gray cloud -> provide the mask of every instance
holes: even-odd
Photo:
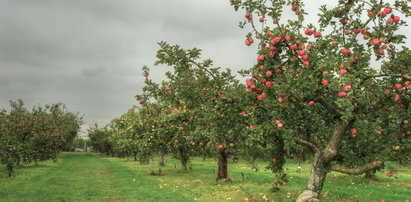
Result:
[[[255,46],[250,48],[243,45],[246,31],[238,28],[238,22],[243,19],[243,12],[235,12],[227,0],[155,0],[124,0],[120,1],[108,0],[72,0],[68,1],[58,0],[0,0],[0,108],[8,108],[8,100],[23,99],[29,107],[39,104],[47,104],[55,102],[64,102],[70,110],[84,114],[86,123],[97,122],[102,126],[113,118],[122,114],[136,102],[133,97],[141,92],[144,78],[139,68],[144,65],[152,66],[151,78],[159,82],[163,77],[166,67],[153,67],[158,47],[156,43],[163,40],[188,48],[197,47],[203,49],[203,57],[214,59],[215,65],[236,70],[246,68],[255,63],[256,50]],[[307,10],[315,16],[317,4],[308,6]],[[327,0],[320,0],[318,4],[327,4]]]

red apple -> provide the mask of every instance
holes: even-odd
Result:
[[[348,24],[348,20],[346,19],[341,19],[340,22],[344,25]]]
[[[351,62],[356,63],[358,60],[356,57],[352,56],[350,56],[350,58]]]
[[[310,101],[306,104],[309,106],[312,106],[316,103],[314,101]]]
[[[386,9],[385,7],[383,11],[387,14],[391,14],[392,10],[392,8],[387,7]]]
[[[258,100],[263,100],[265,96],[263,95],[265,94],[259,94],[257,97]]]
[[[396,90],[397,89],[401,89],[403,86],[401,84],[397,83],[395,85]]]
[[[269,87],[267,88],[272,87],[272,82],[270,81],[266,81],[268,82],[265,82],[266,87]]]
[[[304,50],[298,50],[297,53],[298,55],[302,56],[307,54],[308,53]]]
[[[357,130],[356,128],[352,128],[351,131],[352,134],[355,135],[356,135],[358,131]]]
[[[220,145],[217,146],[218,149],[223,149],[224,147],[224,146],[220,144]]]
[[[344,85],[343,88],[343,90],[347,92],[351,90],[351,86],[349,85]]]
[[[341,69],[340,72],[341,75],[345,75],[347,72],[347,70],[345,69]]]
[[[398,22],[400,21],[400,17],[398,16],[394,16],[393,21],[397,23]]]
[[[339,96],[341,98],[346,96],[345,92],[339,92],[338,94],[338,98]]]
[[[269,41],[273,44],[276,44],[281,42],[281,38],[279,37],[275,37]]]
[[[314,37],[316,38],[320,38],[322,36],[321,32],[315,32]]]
[[[379,46],[380,44],[380,43],[379,39],[374,39],[370,42],[375,46]]]
[[[341,53],[344,55],[348,55],[350,53],[349,49],[344,48],[344,49],[341,50]]]
[[[291,44],[290,43],[289,48],[293,50],[297,49],[298,46],[295,44]]]
[[[399,101],[401,98],[402,97],[398,94],[394,94],[393,97],[394,101]]]
[[[293,38],[289,35],[285,35],[284,38],[287,42],[291,41],[292,39]]]
[[[249,20],[253,19],[252,18],[251,14],[249,13],[245,13],[245,18]]]
[[[264,18],[262,16],[259,20],[260,22],[264,22]]]
[[[265,72],[266,77],[271,77],[272,76],[272,72],[268,70],[267,72],[266,70],[266,74]]]
[[[329,86],[329,81],[325,79],[323,79],[322,82],[322,84],[327,86],[328,84]]]
[[[257,58],[258,61],[261,61],[265,59],[265,56],[263,55],[259,55]]]
[[[308,61],[309,59],[308,55],[303,55],[302,58],[303,61]]]
[[[309,36],[313,34],[313,30],[311,28],[307,28],[309,29],[306,29],[304,33]]]
[[[385,172],[386,176],[391,177],[392,177],[392,172],[391,171],[387,171]]]

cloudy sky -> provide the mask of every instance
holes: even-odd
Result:
[[[153,68],[158,42],[164,40],[172,44],[179,44],[186,48],[198,47],[203,50],[203,58],[212,58],[217,66],[238,70],[252,65],[255,61],[255,49],[244,46],[244,36],[246,32],[238,27],[238,22],[243,19],[243,12],[235,12],[227,0],[59,0],[0,0],[0,108],[8,108],[9,100],[23,99],[28,107],[59,102],[64,102],[69,110],[81,112],[87,124],[96,122],[100,125],[104,125],[125,112],[136,102],[133,97],[141,92],[144,80],[140,67],[146,64],[153,69],[151,76],[158,81],[163,78],[164,68]],[[327,0],[318,0],[314,6],[327,3]],[[308,11],[316,14],[316,7],[308,7]]]

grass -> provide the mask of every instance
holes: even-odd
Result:
[[[248,199],[255,201],[273,200],[278,201],[294,201],[300,191],[305,188],[310,168],[309,164],[302,164],[302,172],[296,173],[294,163],[285,164],[290,182],[286,185],[282,186],[280,191],[274,193],[269,191],[274,178],[273,174],[269,171],[264,170],[264,163],[260,163],[258,173],[243,162],[229,164],[229,176],[234,182],[215,182],[216,162],[212,159],[203,161],[199,158],[195,158],[190,162],[191,170],[183,172],[179,168],[179,161],[168,157],[166,167],[160,168],[164,176],[152,176],[148,173],[160,171],[155,161],[148,165],[141,165],[130,160],[106,157],[98,154],[82,153],[62,153],[57,164],[50,161],[42,162],[38,166],[32,165],[16,169],[16,177],[9,178],[5,175],[4,167],[0,167],[0,201],[114,201],[204,201],[244,201]],[[368,180],[360,176],[350,176],[332,172],[328,176],[322,193],[327,196],[321,201],[378,201],[382,199],[388,201],[405,201],[411,199],[411,178],[410,167],[406,167],[406,171],[389,178],[382,172],[377,174],[378,180]]]

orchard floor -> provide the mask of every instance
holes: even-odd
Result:
[[[293,201],[298,196],[298,192],[305,188],[309,172],[310,164],[302,164],[302,172],[296,173],[294,164],[290,163],[286,165],[289,181],[288,185],[283,185],[280,191],[274,193],[269,190],[274,179],[272,172],[264,170],[264,163],[259,164],[260,170],[257,172],[244,163],[229,163],[229,174],[233,182],[215,182],[216,162],[212,159],[204,161],[199,158],[194,158],[189,165],[192,169],[185,172],[180,171],[178,161],[168,158],[166,167],[160,168],[164,176],[152,176],[148,173],[160,171],[158,167],[154,161],[149,165],[140,165],[130,160],[107,157],[98,154],[82,153],[62,153],[57,163],[49,161],[42,162],[37,165],[24,166],[17,169],[15,177],[9,178],[5,175],[4,167],[0,165],[0,201],[14,202],[51,201],[109,201],[113,202],[130,201],[231,201],[244,201],[248,199],[252,201]],[[408,166],[405,171],[388,178],[383,172],[377,173],[378,180],[367,180],[360,176],[351,176],[334,173],[329,174],[323,191],[324,197],[321,201],[379,201],[383,199],[388,202],[393,202],[411,200],[411,170]]]

